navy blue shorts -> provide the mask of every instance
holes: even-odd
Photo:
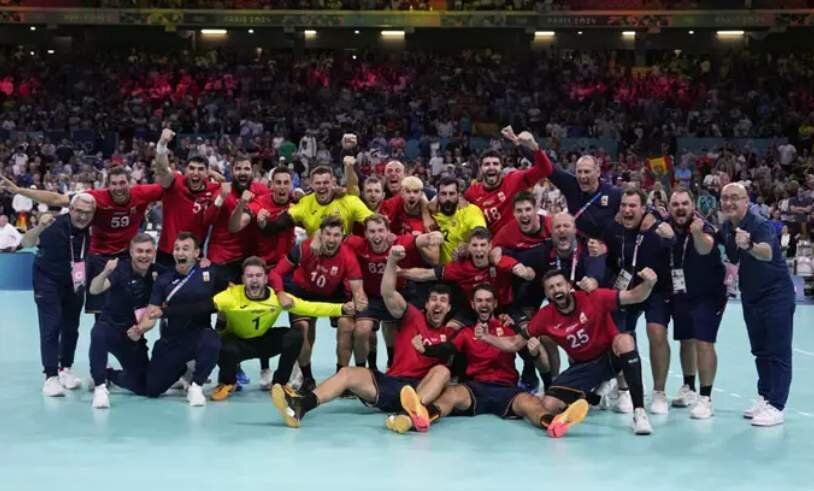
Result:
[[[374,407],[384,412],[402,412],[402,407],[400,397],[401,388],[407,385],[416,388],[422,379],[392,376],[380,372],[376,370],[370,369],[377,395],[375,401],[371,403],[360,398],[361,402],[369,407]]]
[[[647,323],[657,323],[666,327],[669,326],[671,311],[671,297],[661,292],[654,291],[646,301],[639,304],[625,307],[618,310],[613,314],[613,318],[620,332],[635,332],[637,321],[643,312]]]
[[[520,394],[524,392],[515,385],[509,385],[505,384],[473,381],[468,381],[462,384],[469,391],[472,403],[469,409],[461,411],[454,411],[454,415],[467,416],[474,416],[484,414],[490,414],[498,416],[502,418],[517,418],[517,415],[511,410],[514,399]]]
[[[89,289],[90,282],[103,271],[108,260],[115,258],[119,258],[125,260],[129,258],[129,252],[126,251],[116,255],[102,255],[92,254],[87,257],[86,264],[86,286],[85,291],[86,295],[85,306],[85,312],[91,314],[101,313],[105,305],[107,298],[107,291],[97,295],[90,294]]]
[[[319,302],[340,303],[344,303],[350,300],[341,288],[334,292],[331,296],[325,297],[318,296],[303,290],[293,283],[289,274],[284,280],[284,291],[302,300]],[[305,320],[311,321],[312,317],[299,315],[289,312],[289,321],[292,326],[296,321]],[[331,317],[330,319],[332,327],[336,327],[337,318]]]
[[[563,392],[573,392],[575,396],[574,400],[585,397],[585,394],[592,392],[602,383],[615,377],[621,369],[621,361],[609,349],[606,353],[593,360],[585,362],[572,364],[553,381],[551,386],[545,393],[569,403],[563,396]]]
[[[355,314],[355,319],[358,320],[363,319],[368,320],[372,320],[377,322],[382,321],[397,321],[390,313],[386,307],[384,300],[380,297],[368,297],[368,306],[366,310]]]
[[[694,339],[711,343],[716,341],[718,331],[726,305],[727,299],[725,295],[720,298],[705,297],[690,299],[681,296],[673,297],[674,339],[680,341]]]

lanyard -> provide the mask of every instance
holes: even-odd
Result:
[[[574,215],[574,220],[577,220],[587,209],[592,204],[601,196],[602,192],[600,189],[587,203],[585,203]]]
[[[68,221],[68,230],[70,258],[70,262],[82,262],[85,254],[86,237],[83,233],[82,244],[80,250],[80,256],[78,260],[75,260],[73,245],[73,237],[71,234],[71,225]]]
[[[578,248],[577,244],[574,244],[574,250],[572,254],[571,263],[571,267],[570,280],[572,284],[575,279],[576,268],[578,261]],[[559,255],[555,250],[556,258],[556,268],[560,271],[562,269],[561,264],[561,260]]]
[[[637,234],[633,255],[631,269],[631,273],[635,273],[636,269],[639,248],[644,238],[643,234],[639,233],[641,234]],[[624,269],[625,261],[625,236],[623,231],[622,239],[621,258],[622,265],[622,269]]]
[[[165,303],[169,303],[170,301],[175,295],[191,278],[197,269],[197,265],[192,268],[192,269],[170,292],[166,298]]]
[[[685,238],[683,246],[682,254],[681,259],[681,267],[683,268],[685,262],[687,249],[690,236],[689,237],[689,233]],[[675,269],[674,260],[674,253],[671,249],[670,258],[670,269]]]

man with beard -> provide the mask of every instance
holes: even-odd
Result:
[[[363,289],[362,274],[355,254],[342,243],[343,235],[343,223],[338,217],[328,216],[322,222],[319,234],[294,247],[286,258],[278,263],[274,270],[270,272],[270,282],[283,308],[289,308],[294,304],[287,293],[291,293],[302,299],[317,301],[327,301],[343,303],[347,297],[345,283],[350,289],[357,311],[364,311],[367,307],[367,298]],[[312,388],[315,384],[310,365],[312,347],[315,340],[314,319],[308,316],[289,315],[292,327],[298,327],[306,333],[299,362],[303,375],[303,386]],[[352,351],[353,317],[343,316],[338,320],[337,337],[337,371],[349,363]]]
[[[265,226],[258,222],[262,233],[273,234],[292,227],[297,223],[304,228],[309,237],[312,237],[326,217],[337,216],[340,220],[343,227],[343,233],[347,235],[351,232],[353,223],[360,223],[373,213],[357,196],[347,195],[338,196],[338,192],[332,171],[329,167],[320,166],[312,170],[310,174],[310,186],[314,192],[305,196],[274,220],[265,222]]]
[[[243,262],[242,284],[236,284],[215,296],[211,306],[225,321],[225,329],[222,338],[219,360],[218,386],[210,394],[211,399],[217,401],[225,400],[236,390],[238,365],[241,361],[254,358],[265,360],[280,355],[278,365],[270,384],[284,384],[288,382],[292,369],[301,350],[304,335],[300,329],[273,326],[283,310],[276,295],[268,286],[266,263],[254,255]],[[335,316],[353,313],[353,303],[338,304],[310,302],[288,295],[293,302],[288,312],[312,317]]]
[[[381,206],[380,213],[386,216],[390,223],[390,230],[397,235],[409,234],[416,235],[432,230],[434,222],[429,212],[423,190],[425,186],[419,177],[409,176],[402,180],[400,194],[384,201]]]
[[[437,264],[441,243],[443,239],[439,231],[415,236],[409,234],[394,236],[389,230],[387,218],[376,213],[365,220],[365,238],[354,236],[348,237],[344,243],[356,254],[362,272],[364,289],[368,298],[368,305],[365,311],[356,313],[355,325],[352,333],[355,359],[357,366],[364,366],[367,359],[371,368],[375,368],[375,358],[368,359],[370,348],[369,341],[370,335],[380,322],[396,321],[389,314],[380,295],[382,277],[390,248],[397,245],[404,247],[407,256],[400,263],[401,268],[419,267],[426,264]],[[395,338],[386,333],[385,337],[390,357],[391,340]]]
[[[657,274],[648,268],[644,268],[636,275],[643,281],[634,288],[622,291],[600,288],[589,293],[574,290],[565,272],[558,270],[549,271],[542,280],[549,304],[538,312],[529,324],[528,335],[550,341],[561,347],[574,362],[555,379],[541,402],[548,413],[543,420],[556,421],[552,415],[558,414],[575,401],[584,398],[603,383],[612,379],[621,371],[628,382],[633,400],[633,429],[635,434],[642,435],[652,434],[652,428],[643,406],[643,391],[640,359],[634,338],[629,333],[619,333],[611,315],[620,306],[640,304],[648,297],[657,281]],[[527,345],[526,338],[520,335],[508,337],[486,333],[479,337],[485,342],[506,351],[517,351]],[[544,368],[548,365],[545,350],[538,350]]]
[[[471,203],[461,202],[460,197],[460,182],[451,176],[440,180],[437,199],[438,211],[432,215],[445,239],[441,246],[440,264],[444,265],[452,261],[453,255],[457,250],[468,238],[473,230],[478,227],[486,228],[486,223],[483,213],[479,207]]]
[[[645,231],[640,228],[645,215],[646,194],[638,189],[628,189],[623,194],[620,206],[622,223],[612,222],[605,232],[603,237],[608,249],[607,256],[608,267],[616,274],[615,289],[623,291],[636,286],[642,280],[638,273],[647,267],[657,272],[658,281],[652,294],[642,304],[632,304],[617,312],[615,319],[620,331],[634,333],[639,316],[645,314],[654,387],[650,410],[654,414],[668,414],[669,408],[665,388],[669,368],[670,354],[667,333],[670,316],[670,289],[669,258],[674,240],[674,233],[669,224],[663,222]],[[621,380],[620,395],[616,409],[626,413],[633,409],[630,398],[631,394],[624,388]]]
[[[174,173],[169,166],[167,146],[175,134],[171,130],[165,129],[156,145],[155,166],[156,176],[164,191],[162,198],[162,226],[156,261],[164,270],[171,270],[175,267],[174,248],[176,235],[183,231],[191,233],[196,238],[205,237],[208,225],[206,213],[220,187],[218,184],[207,180],[209,174],[207,162],[203,157],[195,156],[189,159],[182,175]]]
[[[239,159],[233,165],[233,183],[221,185],[226,191],[225,199],[220,195],[216,197],[213,204],[216,209],[209,235],[207,256],[214,265],[223,270],[223,275],[233,283],[239,283],[241,276],[241,264],[248,251],[254,249],[253,245],[254,231],[250,229],[243,229],[235,233],[230,230],[230,220],[246,192],[250,193],[247,197],[266,195],[270,191],[263,185],[253,181],[253,170],[251,161],[247,159]]]
[[[744,412],[744,417],[750,419],[753,425],[763,427],[779,425],[784,423],[783,411],[789,394],[792,374],[792,336],[795,305],[795,291],[776,234],[770,224],[763,218],[749,210],[749,199],[746,189],[739,183],[730,183],[724,187],[721,193],[722,212],[727,217],[719,232],[727,255],[731,262],[739,265],[738,273],[743,309],[743,313],[758,374],[758,398],[754,405]]]
[[[87,266],[87,278],[93,278],[101,272],[109,259],[126,257],[130,241],[138,232],[142,225],[146,211],[150,204],[161,199],[164,191],[159,184],[130,185],[130,172],[123,167],[114,167],[108,171],[106,188],[85,191],[96,199],[96,211],[91,225],[92,229]],[[20,188],[3,176],[3,187],[12,193],[19,194],[52,207],[62,208],[69,206],[71,196],[53,192]],[[88,288],[85,306],[86,313],[98,314],[105,305],[106,293],[92,294]]]
[[[400,321],[394,363],[385,374],[375,370],[359,367],[343,368],[333,376],[312,390],[304,390],[299,393],[281,385],[274,385],[272,389],[272,399],[287,425],[294,428],[299,427],[305,414],[349,391],[356,395],[364,404],[386,412],[395,412],[401,409],[400,396],[401,388],[408,385],[415,388],[420,401],[425,403],[436,399],[449,379],[449,371],[438,358],[425,356],[414,349],[413,343],[420,342],[425,345],[433,345],[446,342],[448,333],[444,323],[451,309],[451,290],[445,285],[434,285],[431,289],[423,313],[408,303],[396,290],[397,276],[397,263],[407,255],[402,246],[394,246],[390,249],[381,284],[381,296],[390,315]]]
[[[709,419],[713,414],[711,395],[717,364],[715,341],[727,300],[727,290],[724,284],[725,270],[715,238],[716,232],[711,225],[707,224],[695,213],[694,200],[690,192],[682,188],[676,188],[669,199],[669,209],[673,228],[676,234],[676,241],[670,254],[670,266],[672,282],[672,314],[674,322],[674,338],[680,341],[680,356],[684,381],[677,398],[671,403],[675,407],[692,407],[690,414],[693,419]],[[700,378],[700,398],[695,394],[695,380],[696,370]]]
[[[385,200],[384,191],[384,186],[383,181],[373,174],[365,179],[362,188],[361,198],[364,203],[371,212],[375,213],[379,213]],[[364,223],[356,222],[353,227],[353,235],[360,237],[365,237],[365,227]]]
[[[81,381],[71,372],[79,333],[79,322],[85,293],[86,277],[86,260],[88,251],[89,231],[95,212],[95,199],[90,194],[80,193],[71,198],[69,213],[55,218],[47,214],[42,216],[39,224],[24,235],[21,243],[23,247],[39,246],[33,264],[33,289],[39,323],[41,359],[46,379],[42,389],[44,395],[52,397],[65,395],[64,389],[73,390],[80,387]]]
[[[487,150],[480,155],[480,162],[481,182],[474,183],[464,192],[464,199],[478,206],[483,212],[490,231],[494,234],[512,220],[513,196],[522,191],[527,190],[550,175],[553,171],[553,166],[545,152],[540,149],[530,132],[523,132],[517,137],[510,126],[503,129],[502,135],[517,145],[521,146],[528,152],[532,153],[534,165],[528,169],[511,172],[504,177],[502,173],[503,167],[502,160],[499,154],[493,150]]]
[[[466,382],[440,387],[443,391],[438,399],[425,404],[411,386],[403,386],[400,397],[405,414],[389,416],[387,427],[393,431],[403,433],[411,429],[428,431],[430,424],[447,415],[460,416],[474,416],[482,414],[491,414],[504,418],[525,418],[531,425],[548,430],[549,437],[563,437],[570,427],[582,421],[588,413],[588,403],[583,399],[578,399],[556,415],[549,413],[540,399],[517,388],[518,375],[514,365],[514,353],[503,351],[484,340],[483,337],[513,338],[516,333],[493,316],[497,305],[497,293],[489,284],[481,284],[475,288],[470,306],[477,314],[477,320],[473,325],[462,328],[452,340],[440,345],[424,346],[420,339],[414,340],[414,348],[421,354],[447,360],[456,353],[461,353],[467,358]],[[540,343],[534,340],[537,350]]]
[[[200,247],[197,238],[188,232],[180,232],[176,237],[173,252],[176,265],[173,270],[161,274],[154,284],[147,308],[140,322],[126,331],[129,338],[134,341],[141,339],[145,333],[154,327],[157,319],[162,318],[160,337],[154,345],[146,379],[145,396],[158,397],[173,385],[187,369],[187,362],[196,361],[191,384],[187,391],[187,400],[191,406],[204,406],[206,402],[202,387],[214,368],[218,359],[221,344],[219,335],[212,329],[210,310],[199,306],[211,301],[212,296],[224,289],[228,283],[225,278],[220,278],[214,268],[200,266],[198,262]]]
[[[456,285],[460,293],[460,297],[455,299],[455,315],[448,325],[456,330],[466,325],[472,325],[477,317],[469,307],[475,287],[483,282],[493,285],[497,291],[498,305],[503,313],[519,313],[513,307],[512,277],[516,276],[527,281],[534,280],[534,270],[508,256],[501,256],[495,265],[490,263],[491,235],[484,226],[473,230],[468,238],[466,256],[445,265],[433,269],[421,268],[409,268],[401,270],[400,275],[406,279],[419,282],[434,281],[445,281]]]
[[[103,271],[90,282],[89,290],[94,294],[109,292],[106,303],[98,319],[92,328],[89,352],[91,375],[94,383],[93,408],[105,409],[110,407],[107,381],[144,396],[149,362],[146,339],[141,338],[134,340],[129,338],[127,331],[140,322],[147,306],[154,282],[157,276],[153,263],[156,252],[155,240],[147,234],[138,234],[131,239],[128,258],[108,260]],[[115,356],[122,368],[118,370],[107,368],[108,354]]]

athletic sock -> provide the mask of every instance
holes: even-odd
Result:
[[[544,390],[548,390],[552,383],[552,375],[550,371],[541,374],[541,379],[543,383]]]
[[[311,371],[311,366],[309,363],[308,365],[304,365],[300,367],[304,379],[308,379],[313,380],[314,378]]]
[[[709,386],[701,386],[700,389],[700,395],[703,396],[709,397],[711,398],[712,387],[711,385]]]
[[[338,364],[336,366],[336,372],[339,372],[343,367],[342,365]]]
[[[441,412],[439,408],[434,404],[425,405],[428,412],[430,422],[433,422],[438,420],[441,416]]]
[[[387,368],[391,367],[394,356],[394,347],[386,347],[387,355]]]
[[[686,385],[693,391],[695,391],[695,375],[684,375],[684,385]]]
[[[370,351],[367,358],[368,365],[371,369],[376,370],[377,368],[377,352],[375,351]]]
[[[634,350],[617,356],[622,362],[622,371],[628,386],[634,408],[643,408],[644,404],[643,385],[642,381],[641,362],[638,352]]]
[[[317,407],[319,402],[316,396],[313,392],[309,392],[302,397],[301,407],[303,415],[309,411]]]
[[[366,365],[366,361],[362,360],[364,361],[356,361],[355,363],[356,367],[365,367]]]

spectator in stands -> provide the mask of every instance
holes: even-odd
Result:
[[[0,215],[0,252],[6,253],[10,252],[14,252],[19,249],[23,235],[12,225],[8,222],[8,216],[3,214],[4,215]]]

